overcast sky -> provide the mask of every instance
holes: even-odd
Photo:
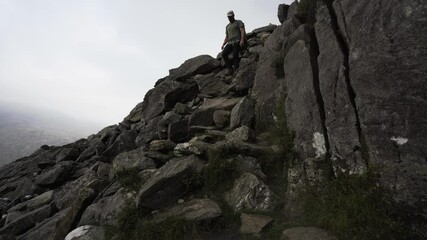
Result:
[[[226,12],[233,9],[237,19],[241,19],[245,24],[248,32],[271,23],[278,24],[277,9],[279,4],[292,2],[292,0],[156,0],[149,1],[142,0],[0,0],[0,101],[16,102],[63,112],[77,118],[90,120],[106,125],[119,123],[137,103],[141,102],[147,91],[152,88],[158,79],[168,75],[168,70],[177,67],[187,59],[203,54],[208,54],[214,57],[219,53],[227,23]]]

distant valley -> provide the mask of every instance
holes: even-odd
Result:
[[[80,138],[86,137],[96,132],[102,128],[102,124],[98,124],[77,120],[58,112],[36,109],[31,107],[15,104],[0,102],[0,166],[18,159],[29,155],[39,148],[43,145],[62,145],[73,142]]]

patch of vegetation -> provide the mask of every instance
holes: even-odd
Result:
[[[415,239],[408,227],[404,225],[402,221],[395,217],[391,203],[387,201],[383,190],[377,184],[377,177],[374,173],[374,170],[369,170],[366,174],[360,175],[342,175],[332,180],[325,180],[320,186],[316,186],[308,189],[303,197],[303,208],[302,225],[318,226],[334,233],[341,239]]]
[[[204,169],[202,174],[202,178],[204,183],[204,192],[214,192],[218,195],[218,192],[223,193],[231,187],[236,177],[235,168],[235,162],[225,153],[221,151],[217,150],[208,150],[208,165]]]
[[[138,170],[135,168],[132,169],[119,171],[117,173],[117,180],[120,184],[123,187],[128,191],[132,192],[133,191],[138,192],[140,189],[143,183],[140,178],[138,174]]]
[[[276,77],[279,78],[283,78],[285,77],[284,64],[284,56],[280,56],[275,59],[272,64],[275,72],[274,72]]]

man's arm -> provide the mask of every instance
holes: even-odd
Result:
[[[223,43],[221,47],[221,49],[224,49],[224,47],[227,43],[228,41],[228,37],[226,36]]]
[[[246,36],[245,28],[243,24],[239,29],[240,29],[240,36],[241,34],[240,39],[240,47],[243,47],[245,42]]]

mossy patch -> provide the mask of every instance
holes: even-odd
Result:
[[[365,174],[361,175],[342,175],[332,180],[327,180],[323,182],[319,186],[309,187],[303,196],[303,209],[302,224],[309,226],[315,225],[328,230],[334,233],[341,239],[414,239],[408,227],[401,221],[395,217],[391,203],[387,201],[383,189],[377,185],[377,178],[372,169]]]
[[[138,170],[134,168],[135,169],[124,170],[118,171],[117,174],[117,180],[123,188],[124,188],[128,191],[133,191],[138,192],[140,189],[143,183],[141,179],[138,174]]]

